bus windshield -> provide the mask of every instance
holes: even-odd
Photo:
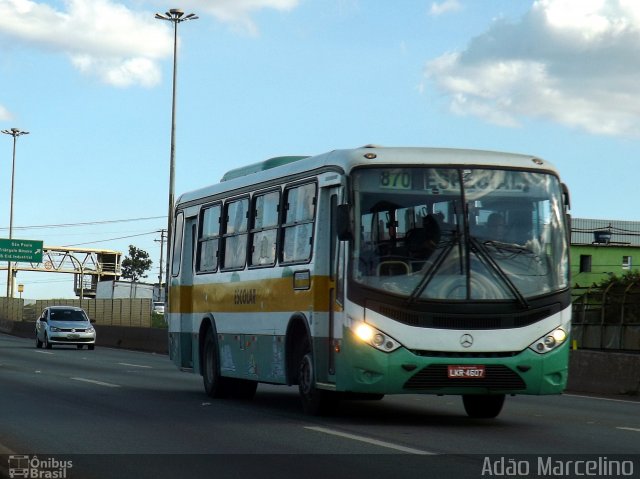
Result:
[[[516,301],[526,307],[527,299],[565,289],[569,284],[568,246],[560,182],[556,176],[546,173],[517,170],[461,167],[441,168],[406,167],[402,168],[365,168],[354,170],[352,178],[355,227],[356,232],[352,257],[353,279],[362,286],[404,297],[408,302],[431,300],[468,301]]]

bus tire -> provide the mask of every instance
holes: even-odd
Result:
[[[221,398],[228,397],[231,392],[231,379],[220,376],[218,348],[217,341],[212,330],[208,328],[203,345],[203,365],[202,369],[203,383],[206,394],[213,398]]]
[[[495,395],[463,395],[463,404],[466,412],[469,417],[474,418],[490,419],[498,416],[502,409],[504,404],[505,398],[505,394],[499,394]]]
[[[301,358],[298,370],[298,385],[304,413],[315,416],[322,415],[328,411],[331,400],[329,391],[323,390],[316,388],[313,356],[310,351],[305,354]]]
[[[340,397],[349,400],[357,400],[374,401],[378,401],[383,399],[385,395],[380,393],[360,393],[348,392]]]
[[[232,379],[231,388],[231,396],[236,399],[247,400],[251,400],[255,395],[258,385],[257,381],[242,379]]]

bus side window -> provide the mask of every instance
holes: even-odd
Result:
[[[224,238],[224,246],[223,269],[242,269],[246,263],[247,240],[248,206],[249,202],[248,198],[241,198],[243,199],[227,202],[225,206],[226,218],[226,226]]]
[[[283,228],[282,230],[283,238],[282,262],[286,263],[297,262],[305,262],[310,260],[312,247],[313,233],[313,222],[315,217],[316,201],[316,187],[315,183],[306,184],[289,188],[285,192],[285,210]]]
[[[253,197],[253,222],[250,237],[250,266],[273,266],[276,261],[276,253],[278,222],[278,214],[280,199],[280,190],[262,194],[258,194]]]
[[[173,237],[172,264],[171,268],[173,276],[178,276],[180,269],[180,265],[182,257],[182,242],[183,234],[184,218],[184,214],[181,212],[177,214],[175,219]]]
[[[198,246],[196,270],[199,272],[212,272],[218,269],[220,225],[220,221],[221,205],[218,204],[202,210],[200,218],[200,228],[198,240]]]

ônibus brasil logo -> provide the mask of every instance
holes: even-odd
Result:
[[[27,455],[10,455],[8,459],[9,473],[11,479],[19,477],[31,479],[65,479],[69,477],[68,472],[73,466],[72,461],[68,460],[60,460],[53,458],[40,459],[36,456],[31,457]]]

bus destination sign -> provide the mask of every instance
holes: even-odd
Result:
[[[10,239],[0,238],[0,261],[6,261],[25,262],[38,263],[42,262],[43,252],[43,241],[36,240]]]

